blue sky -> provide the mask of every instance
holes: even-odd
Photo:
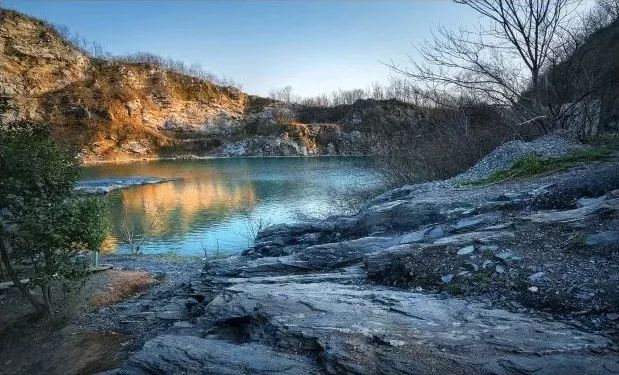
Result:
[[[54,1],[2,0],[2,6],[15,9],[55,24],[62,24],[86,39],[95,41],[113,54],[145,51],[191,63],[199,63],[215,74],[228,76],[240,83],[247,92],[264,95],[271,89],[291,84],[295,94],[307,96],[339,89],[364,88],[374,81],[386,81],[391,73],[381,62],[402,61],[413,51],[412,46],[430,37],[430,30],[439,26],[455,27],[476,24],[479,20],[466,8],[447,0],[371,1],[367,0],[349,1],[107,1]]]

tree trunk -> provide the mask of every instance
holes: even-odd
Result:
[[[44,304],[44,312],[47,317],[52,318],[53,318],[54,314],[53,309],[51,298],[51,287],[48,285],[42,285],[41,288]]]
[[[44,306],[31,294],[26,285],[22,284],[17,274],[12,267],[9,252],[10,246],[5,239],[0,239],[0,254],[1,260],[11,280],[18,289],[28,300],[32,305],[38,312],[42,312],[44,310]]]

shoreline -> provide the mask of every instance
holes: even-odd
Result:
[[[84,167],[103,164],[127,164],[139,162],[165,161],[188,160],[207,160],[230,159],[301,159],[324,158],[370,158],[370,155],[309,155],[305,156],[299,155],[292,155],[288,156],[284,155],[256,156],[251,155],[243,156],[205,156],[190,155],[186,156],[162,157],[148,157],[132,159],[110,160],[99,160],[81,161],[80,166]]]

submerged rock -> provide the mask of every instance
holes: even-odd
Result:
[[[135,176],[133,177],[124,177],[87,180],[78,181],[75,186],[75,189],[83,192],[95,194],[105,194],[115,190],[150,184],[157,184],[175,180],[167,178],[168,179],[153,177],[149,177]]]

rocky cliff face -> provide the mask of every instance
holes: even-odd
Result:
[[[295,122],[295,114],[281,104],[271,100],[249,95],[233,87],[222,87],[205,80],[177,73],[152,64],[111,61],[93,58],[66,41],[51,27],[43,22],[9,10],[0,10],[0,94],[8,99],[12,108],[2,117],[8,123],[22,120],[43,122],[52,126],[58,138],[81,150],[84,161],[131,159],[162,156],[199,155],[301,155],[355,153],[354,146],[342,144],[354,142],[357,135],[343,135],[339,125],[327,124],[309,126]]]
[[[53,29],[43,22],[12,11],[2,10],[0,17],[0,83],[3,95],[8,97],[13,108],[3,116],[6,122],[22,120],[40,121],[50,124],[61,139],[83,148],[84,160],[127,158],[142,156],[155,156],[163,147],[176,145],[179,132],[199,133],[220,132],[223,124],[226,129],[233,127],[245,114],[253,103],[251,97],[235,88],[218,86],[207,81],[194,78],[145,64],[120,63],[92,58],[67,42]]]
[[[591,108],[575,108],[573,116],[578,121],[584,121],[579,116],[583,112],[593,112],[595,126],[599,127],[598,132],[619,132],[619,20],[616,20],[607,26],[598,30],[584,39],[568,59],[551,68],[544,78],[545,85],[540,90],[541,94],[547,97],[550,102],[555,105],[560,104],[566,105],[582,98]]]

